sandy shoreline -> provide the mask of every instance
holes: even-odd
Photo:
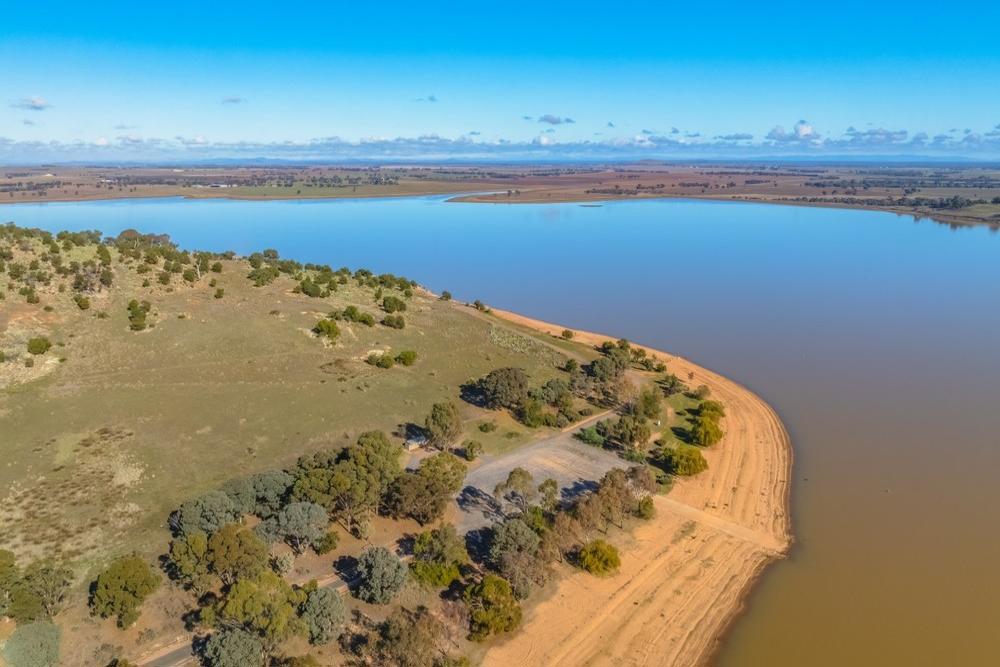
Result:
[[[622,546],[622,569],[617,575],[602,580],[577,571],[558,580],[554,592],[530,611],[522,628],[512,637],[487,651],[483,667],[504,667],[511,665],[566,667],[615,665],[688,667],[708,663],[726,629],[743,608],[753,584],[771,561],[784,557],[791,543],[789,496],[792,453],[789,437],[776,414],[765,402],[743,386],[679,357],[646,347],[647,351],[667,360],[669,369],[693,385],[706,383],[727,408],[725,440],[705,453],[710,469],[695,478],[680,480],[668,496],[656,498],[657,518],[636,528]],[[495,316],[557,336],[565,327],[494,309]],[[576,340],[596,345],[612,337],[574,330]]]

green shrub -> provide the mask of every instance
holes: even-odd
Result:
[[[76,304],[80,310],[88,310],[90,307],[90,299],[80,294],[76,294],[73,298]]]
[[[128,312],[128,317],[130,325],[130,329],[134,331],[143,331],[146,327],[146,317],[151,307],[148,301],[140,302],[133,298],[129,303],[127,308]]]
[[[470,631],[469,638],[475,641],[483,641],[491,635],[512,631],[521,623],[522,611],[513,593],[510,585],[505,579],[488,573],[482,581],[467,588],[464,593],[464,599],[469,610],[470,620]]]
[[[214,262],[211,266],[211,271],[215,273],[221,273],[223,269],[221,262]]]
[[[581,550],[579,556],[579,564],[585,571],[598,576],[605,576],[617,570],[620,566],[620,558],[616,548],[604,540],[596,539],[584,546]]]
[[[568,329],[564,329],[561,334],[561,337],[566,340],[571,340],[574,336],[574,332]]]
[[[334,530],[329,530],[318,540],[313,543],[313,548],[317,554],[323,555],[331,552],[337,547],[339,540],[339,534]]]
[[[449,290],[444,290],[441,294],[440,299],[445,301],[449,301],[452,299],[452,295]]]
[[[405,302],[397,297],[389,295],[384,298],[382,304],[383,309],[388,313],[402,312],[406,310],[407,307]]]
[[[648,495],[640,499],[636,509],[636,516],[641,519],[645,520],[649,520],[655,517],[656,513],[655,505],[652,496]]]
[[[417,352],[410,350],[401,351],[394,360],[404,366],[412,366],[415,362],[417,358]]]
[[[463,450],[464,457],[469,461],[474,461],[483,453],[483,445],[479,441],[473,440],[469,440],[464,443]]]
[[[46,353],[52,346],[51,342],[45,337],[36,337],[28,340],[27,345],[27,351],[33,355],[41,355]]]
[[[371,365],[384,369],[388,369],[393,367],[395,363],[394,357],[388,353],[373,353],[368,356],[366,361]]]
[[[605,437],[601,435],[597,428],[594,425],[580,430],[576,436],[578,439],[585,443],[593,446],[602,447],[605,443]]]
[[[405,326],[405,321],[403,317],[399,315],[388,315],[382,319],[381,323],[385,326],[396,329],[403,329]]]
[[[223,298],[225,293],[225,289],[223,288],[217,288],[214,294],[214,298],[217,299],[221,299]]]
[[[481,423],[478,427],[481,432],[485,433],[489,433],[494,431],[498,428],[496,422],[490,421]]]
[[[340,334],[339,328],[334,320],[326,319],[320,319],[311,331],[321,337],[326,337],[334,341]]]
[[[198,276],[197,272],[193,269],[187,269],[182,272],[182,277],[186,282],[193,283],[197,280]]]
[[[664,448],[659,455],[659,459],[664,468],[672,474],[682,476],[694,475],[707,469],[708,465],[699,448],[691,445],[682,444],[674,448]]]

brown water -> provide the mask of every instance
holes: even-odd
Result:
[[[683,355],[747,384],[773,405],[789,427],[795,452],[793,518],[797,542],[790,558],[769,570],[725,641],[716,661],[721,667],[858,665],[971,666],[1000,664],[1000,377],[1000,235],[983,228],[955,230],[927,221],[872,212],[681,201],[622,202],[589,209],[572,204],[500,206],[443,203],[439,197],[414,199],[322,202],[240,202],[163,200],[1,207],[0,218],[53,229],[98,228],[113,234],[127,227],[169,233],[185,247],[246,252],[272,246],[297,259],[404,273],[433,288],[574,327],[619,335]]]

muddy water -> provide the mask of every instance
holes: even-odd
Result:
[[[996,637],[1000,608],[1000,235],[983,228],[954,230],[928,221],[871,212],[683,201],[621,202],[594,208],[570,204],[505,206],[444,203],[440,198],[332,202],[242,202],[162,200],[0,207],[0,219],[53,229],[97,228],[112,234],[129,227],[171,234],[184,247],[248,252],[270,246],[295,259],[402,273],[433,288],[574,327],[611,333],[682,354],[747,384],[773,404],[788,426],[795,448],[793,514],[797,543],[790,558],[768,571],[715,658],[719,666],[997,665]]]

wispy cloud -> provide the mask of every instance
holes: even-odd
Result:
[[[119,124],[114,126],[113,130],[114,129],[118,131],[124,131],[133,130],[138,128],[138,126],[132,125],[123,124]]]
[[[425,97],[416,98],[414,101],[417,102],[422,102],[435,103],[439,101],[436,95],[430,94]]]
[[[715,139],[728,142],[751,141],[754,135],[747,133],[733,133],[731,134],[717,135]]]
[[[614,128],[616,127],[614,123],[612,121],[608,121],[606,125],[607,128]]]
[[[220,99],[220,104],[225,105],[235,105],[244,104],[248,101],[246,99],[240,96],[228,96]]]
[[[32,120],[28,119],[23,119],[22,121],[22,125],[27,126],[35,126],[36,122]]]
[[[570,124],[576,123],[573,119],[568,117],[562,117],[551,114],[545,114],[538,117],[537,122],[551,125]]]
[[[21,98],[12,102],[10,105],[13,108],[32,111],[42,111],[51,107],[50,103],[42,97],[34,96],[36,97],[29,97]]]

